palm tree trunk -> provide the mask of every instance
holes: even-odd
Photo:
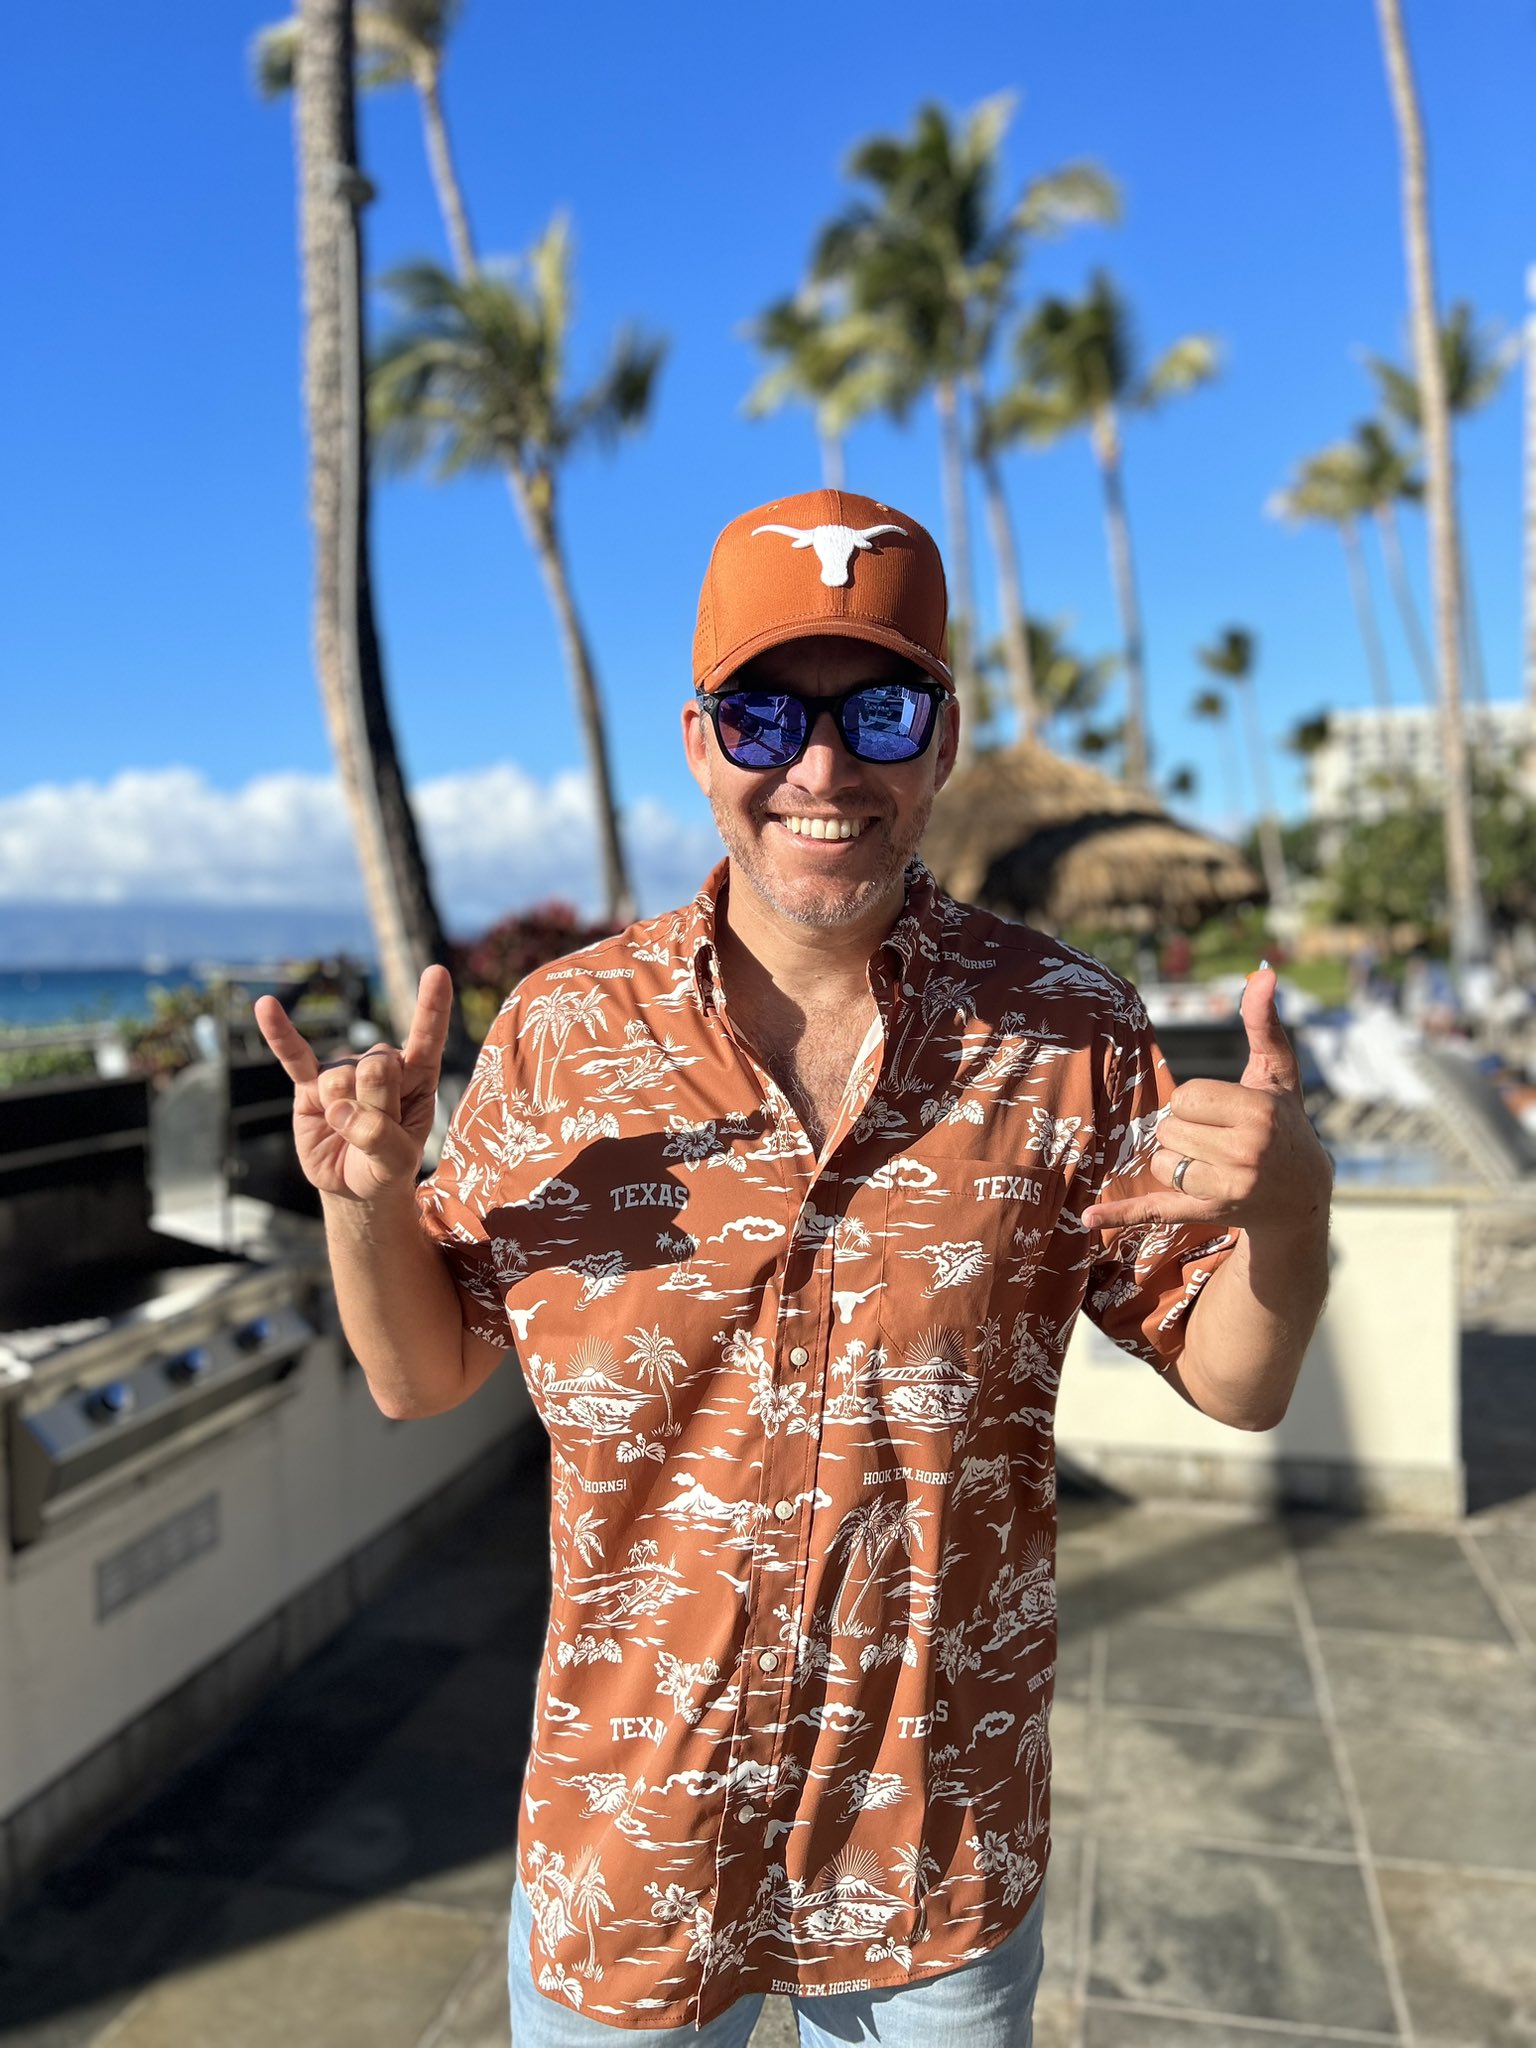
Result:
[[[453,157],[441,103],[438,71],[435,63],[427,74],[416,81],[422,107],[429,166],[440,209],[460,279],[472,278],[478,268],[467,212]]]
[[[1256,699],[1251,682],[1246,680],[1239,684],[1238,693],[1242,702],[1251,769],[1259,806],[1256,828],[1265,880],[1272,906],[1284,912],[1290,907],[1292,893],[1274,803],[1264,736],[1259,722]]]
[[[977,452],[990,535],[998,575],[1000,604],[1004,633],[1004,647],[1017,718],[1017,739],[1033,741],[1039,722],[1026,615],[1024,609],[1016,547],[1003,481],[996,455],[989,449]]]
[[[1463,647],[1468,699],[1486,707],[1488,698],[1477,605],[1469,565],[1464,548],[1458,535],[1458,574],[1463,614]]]
[[[1224,716],[1217,723],[1218,747],[1221,755],[1223,775],[1234,836],[1240,834],[1246,810],[1240,762],[1241,758],[1235,735]]]
[[[935,386],[935,402],[940,424],[941,474],[949,546],[950,594],[949,629],[951,663],[960,710],[960,761],[968,761],[973,753],[980,715],[974,654],[974,606],[968,519],[965,490],[964,460],[959,417],[959,392],[953,379],[944,378]]]
[[[514,471],[508,471],[509,488],[535,553],[554,612],[584,738],[593,788],[606,916],[613,924],[626,924],[636,916],[636,906],[620,830],[599,688],[595,668],[571,592],[547,481],[541,490]]]
[[[363,405],[362,264],[357,207],[367,191],[356,166],[351,7],[348,0],[302,0],[296,122],[305,321],[305,387],[310,446],[310,507],[315,536],[314,650],[322,704],[358,856],[391,1021],[397,1038],[409,1028],[421,971],[447,951],[395,743],[372,604],[368,557],[367,461]],[[474,1055],[456,1001],[445,1065],[466,1073]]]
[[[1127,686],[1127,706],[1125,752],[1125,781],[1135,789],[1147,787],[1148,756],[1145,715],[1144,639],[1124,495],[1118,425],[1112,408],[1107,407],[1094,419],[1092,433],[1104,485],[1106,526],[1113,579],[1122,626]]]
[[[1433,709],[1438,694],[1433,662],[1406,573],[1395,509],[1389,504],[1383,504],[1376,509],[1378,529],[1389,578],[1427,704]]]
[[[1366,654],[1373,695],[1382,714],[1390,714],[1393,708],[1392,688],[1370,589],[1368,573],[1355,520],[1340,520],[1339,530],[1346,557],[1348,573],[1360,631]]]
[[[1453,480],[1449,414],[1439,340],[1427,200],[1426,152],[1420,112],[1399,0],[1377,0],[1379,23],[1402,155],[1404,236],[1409,273],[1414,350],[1421,401],[1439,669],[1446,832],[1447,881],[1453,958],[1460,969],[1487,960],[1488,930],[1477,874],[1462,702],[1460,655],[1461,624],[1460,549]]]

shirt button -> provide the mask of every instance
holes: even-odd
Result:
[[[738,1809],[737,1816],[738,1821],[742,1823],[749,1823],[757,1817],[756,1809],[748,1805]]]
[[[802,1346],[796,1346],[789,1352],[789,1363],[796,1368],[802,1368],[809,1363],[809,1354],[806,1348]]]
[[[782,1521],[786,1521],[794,1516],[795,1510],[794,1504],[788,1500],[781,1500],[775,1504],[773,1511],[776,1517]]]
[[[759,1653],[758,1660],[760,1668],[768,1673],[777,1670],[779,1660],[777,1654],[769,1650]]]

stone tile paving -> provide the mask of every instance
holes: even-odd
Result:
[[[1058,1565],[1064,1638],[1053,1737],[1055,1833],[1035,2048],[1317,2048],[1342,2042],[1424,2048],[1536,2047],[1536,1499],[1503,1483],[1498,1501],[1452,1530],[1066,1499]],[[15,2048],[508,2048],[504,1945],[519,1788],[547,1601],[544,1473],[534,1463],[519,1488],[470,1516],[224,1741],[0,1926],[0,2041]],[[793,2048],[792,2006],[768,1999],[751,2048]]]

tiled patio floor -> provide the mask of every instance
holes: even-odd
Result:
[[[1064,1501],[1059,1568],[1064,1639],[1054,1721],[1056,1826],[1036,2048],[1320,2048],[1325,2042],[1507,2048],[1536,2043],[1536,1499],[1515,1494],[1507,1472],[1492,1504],[1455,1530]],[[0,1927],[0,2040],[16,2048],[507,2048],[504,1940],[519,1782],[545,1610],[543,1474],[535,1466],[524,1488],[466,1521],[223,1743]],[[795,2027],[787,2000],[768,2000],[752,2048],[791,2048]]]

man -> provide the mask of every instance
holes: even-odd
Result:
[[[530,974],[497,1016],[432,1178],[414,1190],[446,1020],[447,974],[429,968],[406,1046],[323,1071],[270,1000],[261,1025],[295,1081],[298,1147],[322,1194],[344,1326],[386,1414],[431,1415],[468,1397],[515,1342],[551,1450],[553,1599],[524,1790],[511,1939],[512,2027],[520,2048],[598,2048],[616,2025],[741,2048],[769,1990],[792,1995],[803,2040],[919,2043],[956,2028],[977,2048],[1029,2043],[1049,1834],[1049,1710],[1055,1661],[1053,1408],[1063,1352],[1079,1306],[1204,1411],[1241,1428],[1269,1428],[1283,1414],[1324,1294],[1329,1167],[1306,1121],[1268,969],[1251,976],[1242,1008],[1252,1050],[1242,1085],[1171,1082],[1134,991],[1085,955],[943,897],[914,855],[958,742],[939,553],[915,519],[865,498],[817,491],[743,515],[718,538],[702,592],[683,745],[728,849],[694,903]]]

